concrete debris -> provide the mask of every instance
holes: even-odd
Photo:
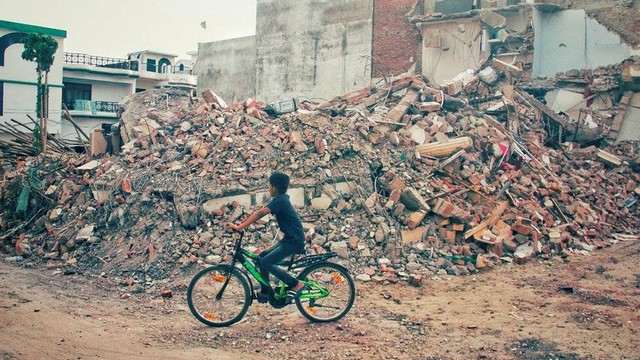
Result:
[[[481,10],[479,16],[480,14],[480,20],[491,27],[497,29],[501,29],[505,27],[507,21],[505,17],[497,13],[490,10]]]
[[[494,69],[490,67],[487,67],[479,72],[478,71],[478,75],[482,81],[483,81],[489,85],[493,85],[498,79],[498,75]]]
[[[138,284],[158,293],[151,280],[170,278],[196,263],[212,264],[227,260],[231,235],[224,226],[267,203],[267,178],[275,170],[291,174],[290,195],[306,226],[316,228],[308,247],[310,253],[336,252],[359,281],[393,282],[401,280],[418,287],[427,276],[446,274],[463,275],[504,264],[569,255],[608,246],[614,233],[636,235],[640,225],[637,201],[640,184],[637,141],[610,145],[606,138],[579,144],[566,126],[577,120],[557,113],[538,99],[554,88],[593,85],[590,91],[610,95],[611,106],[591,111],[592,119],[607,135],[618,106],[613,95],[623,90],[607,80],[615,68],[594,70],[589,81],[580,82],[583,74],[559,74],[552,86],[514,80],[512,66],[487,66],[480,73],[470,72],[456,80],[460,84],[434,84],[420,76],[401,76],[384,85],[368,87],[321,104],[306,102],[303,109],[286,109],[272,116],[265,110],[266,104],[250,99],[242,103],[227,104],[210,90],[203,92],[201,100],[181,91],[161,89],[134,94],[123,101],[124,114],[112,134],[120,134],[123,147],[96,159],[74,154],[57,158],[27,157],[2,170],[0,252],[34,262],[45,261],[54,266],[75,266],[87,271],[105,272],[123,282],[134,273],[151,278]],[[266,248],[278,234],[269,219],[253,225],[246,245],[256,250]]]

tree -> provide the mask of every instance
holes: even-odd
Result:
[[[30,61],[36,62],[37,82],[36,114],[40,120],[40,124],[37,128],[36,139],[36,146],[42,153],[46,153],[48,107],[48,97],[49,93],[48,86],[48,74],[53,63],[58,46],[57,41],[51,37],[40,34],[33,33],[26,36],[24,40],[24,50],[22,54],[22,59]],[[43,73],[44,75],[44,84],[42,84]]]

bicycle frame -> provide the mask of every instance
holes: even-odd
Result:
[[[273,295],[276,300],[280,300],[286,296],[285,291],[286,284],[282,283],[278,292],[274,291],[271,286],[261,274],[253,261],[259,261],[260,256],[246,249],[242,248],[242,240],[244,236],[244,232],[240,232],[240,236],[235,243],[230,267],[234,268],[237,262],[259,283],[265,288],[271,289]],[[287,271],[299,268],[303,268],[314,263],[326,260],[338,256],[334,253],[329,253],[325,254],[319,254],[307,256],[297,260],[283,261],[277,265],[287,266]],[[310,291],[301,294],[300,299],[317,299],[325,297],[329,295],[329,291],[315,282],[310,280],[300,280],[310,288]],[[229,273],[223,285],[216,296],[217,301],[221,299],[223,293],[227,286],[230,279],[231,273]]]

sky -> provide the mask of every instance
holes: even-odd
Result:
[[[176,54],[183,58],[187,58],[187,52],[197,51],[199,42],[208,42],[255,34],[256,12],[256,0],[59,0],[0,0],[0,20],[10,21],[59,29],[68,31],[64,44],[64,51],[82,53],[98,56],[125,58],[128,53],[144,50],[152,50]],[[206,21],[206,30],[201,25],[202,21]]]

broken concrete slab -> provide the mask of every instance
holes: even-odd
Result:
[[[81,166],[77,167],[78,170],[88,171],[96,169],[100,164],[97,160],[93,160]]]
[[[619,134],[616,139],[616,144],[625,141],[635,141],[640,140],[640,92],[633,94],[630,99],[629,105],[624,116],[620,129]]]
[[[416,189],[412,187],[408,187],[403,190],[401,195],[400,200],[407,210],[414,211],[422,210],[429,211],[430,207],[424,199]]]
[[[492,11],[484,9],[480,11],[480,20],[484,23],[496,29],[500,29],[505,27],[507,20],[504,16]]]
[[[311,199],[311,206],[313,209],[320,210],[326,210],[330,208],[332,204],[333,200],[330,197],[326,196],[322,196],[320,197]]]
[[[618,157],[603,150],[598,150],[597,154],[595,155],[599,158],[598,159],[609,165],[614,166],[619,166],[622,164],[622,160]]]
[[[241,205],[245,207],[250,207],[252,204],[252,198],[250,194],[244,194],[242,195],[237,195],[218,198],[212,199],[207,201],[202,205],[202,209],[207,213],[212,214],[223,206],[231,204],[234,202],[237,202]]]
[[[402,240],[403,245],[408,245],[417,243],[423,240],[423,238],[426,233],[426,227],[418,227],[418,228],[411,230],[403,230],[401,234]]]

